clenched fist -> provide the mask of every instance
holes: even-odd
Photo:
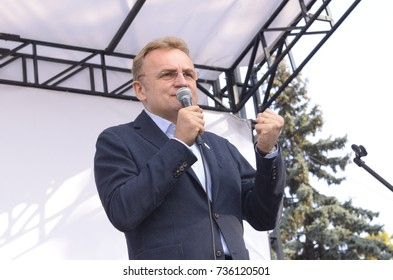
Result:
[[[259,151],[263,154],[268,154],[272,150],[275,145],[280,134],[281,130],[284,125],[284,119],[273,111],[267,108],[264,112],[258,114],[256,120],[255,129],[258,135],[257,142],[257,147]]]

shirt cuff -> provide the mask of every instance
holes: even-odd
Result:
[[[256,153],[262,157],[269,159],[277,157],[279,149],[278,150],[278,146],[276,143],[273,147],[271,151],[266,154],[261,153],[258,149],[256,143],[255,145],[255,149]]]

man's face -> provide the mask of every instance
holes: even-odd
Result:
[[[147,110],[176,124],[177,114],[178,110],[182,107],[176,96],[177,90],[182,87],[188,87],[191,91],[193,95],[193,104],[197,104],[197,97],[196,80],[191,77],[195,72],[193,63],[189,57],[183,52],[177,49],[157,49],[146,55],[139,80],[134,83],[134,87],[137,98],[142,102]],[[186,73],[184,74],[175,74],[177,73]]]

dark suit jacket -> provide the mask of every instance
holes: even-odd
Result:
[[[190,149],[175,139],[169,139],[158,127],[146,113],[142,112],[133,122],[109,128],[103,131],[97,139],[94,171],[97,189],[108,218],[117,229],[125,233],[130,259],[214,259],[214,253],[217,259],[224,258],[218,230],[220,230],[234,259],[248,259],[249,255],[243,239],[243,218],[249,222],[256,230],[269,230],[275,227],[284,189],[285,174],[281,156],[268,160],[256,154],[257,173],[235,147],[225,139],[207,131],[202,136],[204,154],[210,170],[212,183],[212,200],[211,207],[214,231],[215,249],[213,253],[211,224],[206,195],[191,167],[196,158]]]

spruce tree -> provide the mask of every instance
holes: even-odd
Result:
[[[271,107],[285,119],[285,125],[280,137],[280,144],[287,169],[287,182],[281,226],[277,229],[280,233],[284,255],[284,259],[393,259],[393,252],[391,244],[384,234],[382,225],[373,224],[373,220],[378,217],[378,213],[353,206],[351,199],[342,203],[336,198],[323,195],[312,184],[326,182],[328,186],[334,184],[339,185],[346,178],[336,175],[339,170],[344,171],[346,166],[350,163],[350,154],[345,153],[347,137],[329,137],[325,139],[317,139],[318,134],[322,129],[324,123],[321,109],[315,105],[311,105],[310,99],[307,94],[307,79],[305,82],[299,74],[278,97]],[[291,75],[286,66],[283,62],[279,67],[274,83],[273,89],[278,87]],[[312,176],[318,180],[311,180]]]

